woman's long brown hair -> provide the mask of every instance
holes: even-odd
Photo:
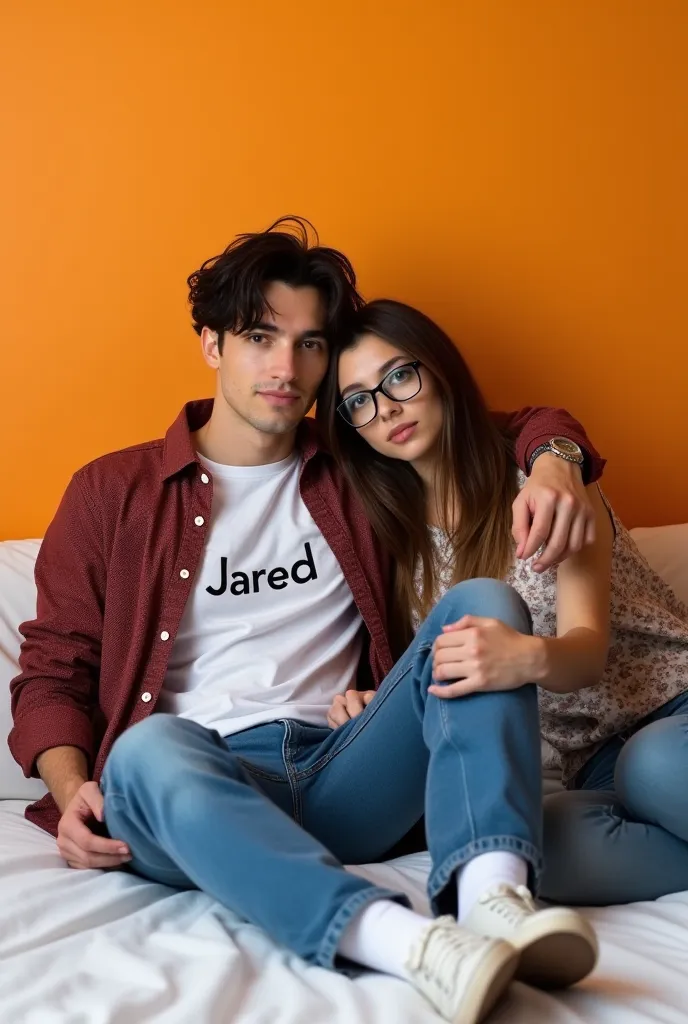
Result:
[[[516,494],[516,476],[509,439],[502,435],[491,416],[477,384],[459,351],[441,328],[420,311],[394,300],[375,300],[359,311],[348,340],[334,353],[317,404],[316,416],[327,444],[361,502],[378,537],[391,556],[395,567],[393,617],[397,641],[407,643],[411,636],[412,612],[424,619],[432,607],[437,582],[426,512],[427,493],[420,477],[409,463],[389,458],[375,451],[335,410],[340,400],[338,381],[338,354],[355,346],[363,335],[374,334],[422,364],[421,373],[433,375],[443,404],[443,422],[438,449],[437,502],[441,525],[447,534],[453,558],[453,583],[476,577],[503,578],[513,558],[511,505]],[[422,589],[418,594],[413,580],[419,560],[422,567]]]

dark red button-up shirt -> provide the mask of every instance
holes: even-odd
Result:
[[[153,712],[165,676],[168,659],[196,573],[211,518],[213,480],[200,463],[190,438],[211,416],[212,399],[188,404],[163,438],[104,456],[75,473],[45,537],[36,563],[37,619],[22,625],[21,673],[11,684],[14,725],[9,737],[10,750],[28,777],[36,772],[36,758],[48,748],[65,745],[79,747],[87,756],[93,778],[98,779],[117,735]],[[319,448],[313,422],[306,419],[296,435],[303,461],[300,482],[302,499],[339,562],[367,630],[362,680],[377,687],[393,665],[386,629],[386,564],[361,508],[329,456]],[[528,409],[499,419],[517,435],[516,452],[520,465],[541,440],[560,434],[577,441],[590,454],[593,479],[601,473],[603,464],[579,425],[561,410]],[[26,810],[28,818],[55,835],[60,814],[51,796],[46,796]]]

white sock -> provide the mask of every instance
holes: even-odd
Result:
[[[411,949],[424,929],[431,923],[429,919],[390,900],[381,899],[367,905],[347,926],[339,943],[338,952],[352,961],[369,968],[407,980],[409,975],[405,967]]]
[[[528,877],[528,866],[526,861],[514,853],[502,851],[495,851],[479,855],[470,860],[461,870],[458,881],[458,894],[459,922],[463,921],[483,893],[497,885],[506,883],[512,886],[527,885]]]

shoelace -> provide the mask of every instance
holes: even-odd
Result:
[[[409,971],[414,972],[421,971],[426,979],[434,982],[439,989],[445,992],[450,991],[450,987],[442,982],[445,977],[445,964],[451,961],[453,969],[449,977],[453,978],[457,965],[485,942],[484,938],[475,935],[456,926],[455,920],[448,915],[437,919],[430,924],[410,954],[406,966]],[[433,969],[432,972],[422,965],[429,947],[437,938],[441,940],[433,956]]]
[[[518,924],[526,917],[537,911],[531,893],[525,886],[521,885],[515,888],[507,885],[502,885],[488,891],[479,898],[480,903],[488,906],[506,919],[509,923]]]

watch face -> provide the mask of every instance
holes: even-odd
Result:
[[[551,439],[550,443],[555,450],[559,451],[568,456],[572,456],[577,458],[582,457],[582,450],[576,443],[564,437],[556,437]]]

